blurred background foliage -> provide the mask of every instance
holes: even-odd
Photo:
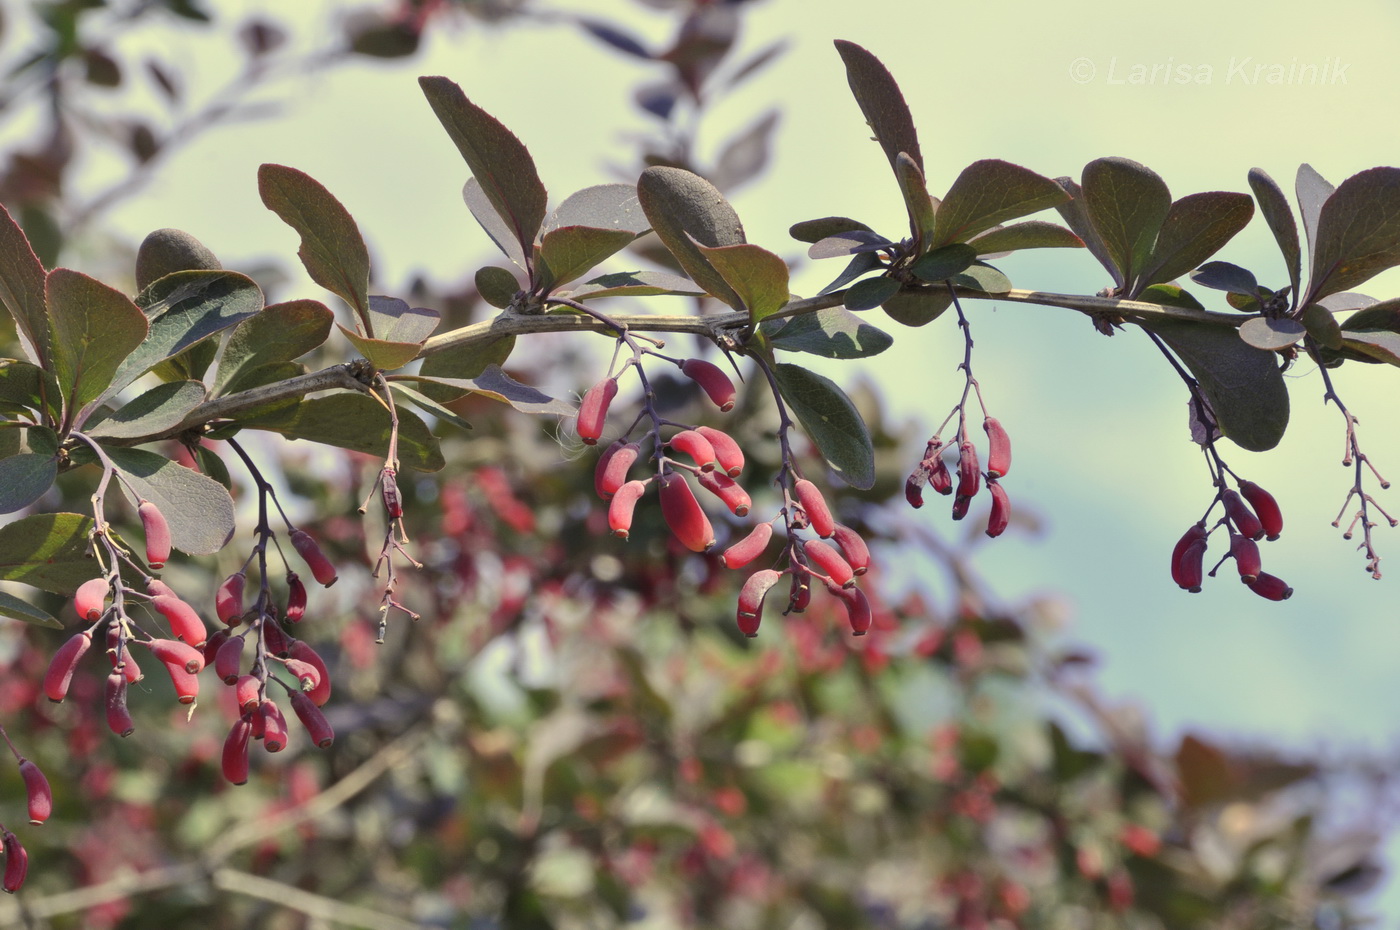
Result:
[[[132,693],[139,729],[125,741],[109,736],[100,716],[100,675],[85,667],[64,705],[42,701],[37,681],[63,634],[7,622],[0,629],[0,722],[54,782],[57,811],[46,826],[21,831],[32,860],[28,886],[0,907],[4,926],[81,927],[822,928],[1339,928],[1364,925],[1353,900],[1373,883],[1392,790],[1385,760],[1296,755],[1191,736],[1165,747],[1139,712],[1096,696],[1091,655],[1063,642],[1064,605],[1049,596],[1008,604],[965,561],[978,533],[949,540],[899,519],[899,491],[918,437],[886,418],[873,389],[853,391],[875,438],[880,478],[870,492],[831,492],[841,519],[875,542],[875,631],[853,640],[842,612],[820,594],[805,616],[767,616],[758,639],[744,640],[733,624],[737,574],[678,548],[653,509],[642,511],[627,544],[613,539],[591,490],[593,460],[544,424],[479,398],[454,405],[476,428],[467,437],[443,428],[446,469],[402,480],[406,524],[425,569],[407,576],[398,596],[424,619],[391,622],[386,643],[375,645],[376,582],[368,573],[383,527],[356,512],[381,464],[365,456],[246,436],[341,565],[341,582],[316,600],[300,630],[332,664],[334,747],[318,752],[299,733],[281,755],[257,754],[251,783],[234,789],[219,777],[217,755],[233,712],[227,689],[212,687],[189,721],[157,673]],[[761,175],[778,111],[768,112],[701,164],[692,144],[707,105],[783,51],[778,41],[743,59],[733,54],[747,3],[647,0],[674,18],[673,43],[651,49],[618,19],[563,17],[525,0],[411,0],[349,10],[321,49],[291,51],[276,17],[239,15],[199,0],[1,2],[0,199],[23,224],[46,266],[79,262],[129,291],[134,245],[103,231],[103,212],[140,190],[182,144],[204,133],[257,131],[262,87],[333,76],[341,62],[372,55],[409,74],[424,32],[497,28],[503,42],[529,43],[523,24],[579,29],[639,65],[635,104],[655,120],[622,172],[650,164],[683,165],[729,190]],[[145,28],[180,18],[242,50],[244,71],[225,87],[192,95],[177,57],[129,52]],[[776,467],[775,417],[759,391],[721,422],[748,449],[756,513]],[[520,380],[588,384],[591,357],[559,336],[510,364]],[[416,282],[402,296],[442,311],[445,330],[488,315],[472,288]],[[241,537],[222,556],[174,563],[165,577],[191,601],[238,565]],[[663,401],[680,421],[711,416],[688,381],[660,378]],[[91,488],[82,470],[68,474],[41,506],[83,511]],[[14,767],[0,766],[0,814],[21,823],[23,790]],[[116,150],[125,168],[93,182],[91,152]],[[278,288],[276,268],[241,269]],[[75,624],[70,606],[44,605]],[[643,240],[642,258],[664,260]]]

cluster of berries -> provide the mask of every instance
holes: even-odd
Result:
[[[47,778],[36,764],[16,753],[20,773],[26,789],[29,822],[33,825],[41,825],[50,817],[53,807],[52,793]],[[0,825],[0,853],[4,859],[3,879],[0,879],[0,888],[12,894],[18,891],[25,881],[28,870],[28,854],[16,835]]]
[[[960,428],[957,442],[945,442],[936,435],[928,442],[923,459],[906,480],[905,491],[907,500],[915,509],[923,506],[923,489],[926,484],[941,495],[955,495],[952,510],[953,520],[962,520],[967,514],[972,500],[980,490],[983,477],[975,444],[967,436],[965,430]],[[994,538],[1002,534],[1010,523],[1010,499],[998,480],[1008,474],[1011,461],[1011,446],[1005,429],[996,417],[985,417],[983,426],[988,438],[986,485],[992,501],[986,534]],[[943,455],[945,449],[957,448],[956,483]]]
[[[749,515],[753,499],[736,480],[746,465],[742,449],[730,435],[712,427],[674,424],[656,419],[647,435],[656,445],[657,473],[645,479],[629,479],[631,470],[642,454],[642,444],[624,435],[602,453],[595,469],[595,491],[609,504],[608,521],[612,534],[628,539],[638,502],[652,484],[656,484],[663,519],[677,539],[690,550],[704,553],[717,543],[713,527],[684,474],[688,472],[738,518]],[[853,632],[860,636],[871,627],[870,604],[853,580],[869,568],[869,550],[856,531],[836,523],[818,488],[811,481],[793,476],[790,466],[783,472],[789,487],[782,513],[788,533],[786,570],[764,569],[751,576],[742,587],[738,604],[737,626],[748,636],[757,635],[764,598],[784,574],[792,576],[788,612],[802,612],[810,601],[811,579],[819,579],[846,605]],[[609,406],[617,393],[617,377],[610,376],[592,387],[583,398],[577,420],[577,433],[586,444],[596,444],[602,434]],[[697,358],[676,363],[723,413],[733,409],[737,391],[728,376],[714,364]],[[721,554],[726,567],[737,569],[748,566],[766,551],[775,531],[771,521],[760,524]],[[661,426],[677,426],[681,428],[663,442],[660,437]],[[797,531],[810,528],[819,538],[799,542]]]
[[[1257,540],[1278,540],[1284,526],[1281,511],[1272,494],[1250,481],[1241,481],[1238,490],[1222,488],[1215,499],[1223,505],[1224,514],[1215,526],[1225,525],[1229,538],[1229,550],[1209,573],[1213,577],[1226,558],[1234,558],[1241,580],[1256,593],[1269,600],[1280,601],[1289,598],[1294,591],[1282,579],[1263,571]],[[1204,559],[1211,530],[1207,529],[1207,517],[1191,526],[1174,547],[1171,559],[1171,577],[1180,587],[1193,593],[1200,592],[1205,573]]]

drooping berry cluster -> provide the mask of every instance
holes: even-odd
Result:
[[[944,442],[937,434],[929,440],[922,460],[906,480],[905,491],[907,501],[916,509],[923,506],[923,488],[926,484],[941,495],[954,495],[952,518],[959,521],[967,515],[972,499],[979,493],[983,476],[992,501],[986,533],[994,538],[1002,534],[1009,524],[1011,511],[1008,495],[999,480],[1010,471],[1011,448],[1007,431],[997,418],[988,416],[982,423],[988,438],[987,467],[985,473],[981,471],[976,446],[967,436],[964,417],[960,417],[957,440]],[[942,454],[949,448],[956,448],[956,482]]]
[[[1200,593],[1205,572],[1204,561],[1209,534],[1223,525],[1228,535],[1229,550],[1209,573],[1213,578],[1224,560],[1233,557],[1242,582],[1257,594],[1270,600],[1280,601],[1292,596],[1293,590],[1282,579],[1263,571],[1260,551],[1257,542],[1262,539],[1275,540],[1281,535],[1283,524],[1282,512],[1273,496],[1254,482],[1241,479],[1238,491],[1227,487],[1220,488],[1205,516],[1189,528],[1174,547],[1171,559],[1171,577],[1183,590]],[[1209,515],[1218,501],[1222,505],[1223,514],[1213,527],[1207,529]]]
[[[26,793],[28,818],[31,825],[42,825],[51,815],[53,808],[53,798],[48,780],[38,765],[20,754],[4,728],[0,726],[0,734],[16,760]],[[28,854],[16,834],[0,824],[0,854],[4,859],[3,875],[0,879],[0,890],[12,894],[19,890],[27,877],[28,867]]]

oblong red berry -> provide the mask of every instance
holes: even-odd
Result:
[[[794,491],[813,531],[823,538],[830,537],[836,524],[831,512],[821,492],[814,483],[803,477],[794,483]]]
[[[289,572],[287,579],[289,590],[285,616],[289,622],[296,623],[302,621],[307,603],[307,594],[305,586],[295,572]]]
[[[1199,523],[1191,526],[1175,544],[1171,557],[1171,572],[1173,580],[1180,587],[1187,589],[1191,588],[1192,584],[1185,571],[1184,557],[1188,548],[1197,541],[1204,542],[1208,535],[1204,524]],[[1201,579],[1197,577],[1193,583],[1198,587]]]
[[[1243,582],[1248,583],[1255,581],[1261,571],[1262,563],[1259,547],[1255,541],[1243,536],[1230,533],[1231,554],[1235,559],[1238,571]]]
[[[905,483],[905,497],[910,506],[916,509],[922,508],[924,502],[922,493],[929,476],[927,471],[921,465],[908,476]]]
[[[951,513],[952,519],[956,521],[965,518],[970,509],[970,504],[973,498],[969,496],[959,494],[955,497]]]
[[[221,761],[223,775],[233,785],[242,785],[247,783],[249,776],[249,742],[253,731],[252,714],[244,713],[234,724],[227,736],[223,748]]]
[[[765,569],[751,575],[742,587],[738,598],[737,615],[737,623],[741,632],[750,637],[756,636],[761,620],[763,602],[768,592],[780,579],[782,573],[771,569]]]
[[[744,567],[763,553],[771,539],[774,527],[769,523],[763,523],[756,526],[742,539],[728,547],[723,554],[722,558],[726,566],[732,570]]]
[[[15,834],[5,830],[3,837],[3,849],[5,864],[2,887],[6,893],[15,894],[23,885],[27,875],[28,863],[28,854]]]
[[[189,674],[196,674],[203,669],[205,662],[203,652],[186,643],[172,640],[158,639],[150,641],[147,645],[158,660],[167,665],[175,664],[181,666]]]
[[[335,567],[322,551],[314,539],[302,529],[292,529],[289,534],[291,543],[311,571],[316,581],[325,587],[329,587],[335,583],[338,577]]]
[[[1009,498],[1004,488],[998,481],[989,480],[987,486],[992,499],[992,503],[986,531],[986,536],[994,538],[1002,534],[1008,526],[1011,512]]]
[[[1178,580],[1178,585],[1192,593],[1200,593],[1204,575],[1203,566],[1207,543],[1203,537],[1189,544],[1184,550],[1174,575]]]
[[[803,613],[810,604],[811,596],[811,575],[804,568],[794,567],[792,571],[792,581],[790,586],[789,601],[786,613]]]
[[[241,675],[235,683],[235,698],[241,714],[247,714],[256,709],[261,700],[262,682],[256,677],[252,675]]]
[[[958,464],[959,478],[957,490],[958,496],[975,497],[980,488],[980,474],[978,457],[975,445],[971,440],[964,440],[959,447],[959,455]]]
[[[287,743],[287,730],[285,718],[276,704],[271,700],[264,700],[258,708],[258,712],[263,722],[263,745],[267,751],[273,753],[278,752],[285,748]]]
[[[696,430],[682,430],[671,437],[666,444],[673,450],[685,454],[704,472],[712,471],[716,466],[716,454],[709,440]]]
[[[226,684],[232,685],[237,683],[240,677],[242,656],[245,646],[245,639],[240,636],[229,638],[219,650],[215,657],[214,666],[216,676]]]
[[[224,628],[215,631],[201,648],[206,668],[215,664],[219,649],[232,637],[229,629]]]
[[[745,464],[745,458],[739,444],[730,435],[720,430],[706,426],[700,426],[695,430],[710,442],[719,466],[729,477],[736,478],[742,471]]]
[[[154,503],[148,500],[142,500],[138,507],[138,514],[142,521],[146,547],[146,561],[152,569],[162,569],[169,558],[171,550],[171,538],[168,524],[164,516]]]
[[[319,669],[311,664],[301,660],[288,658],[283,661],[287,670],[298,679],[300,689],[307,692],[314,691],[321,681],[321,673]]]
[[[612,534],[624,540],[629,537],[636,504],[646,489],[646,482],[635,480],[624,483],[614,495],[609,508],[609,527]]]
[[[94,621],[100,618],[105,609],[105,602],[110,590],[110,585],[105,577],[97,577],[89,580],[80,585],[74,596],[74,606],[78,616],[85,621]]]
[[[243,600],[247,573],[240,571],[227,577],[222,583],[216,593],[215,603],[217,616],[220,621],[230,626],[234,626],[241,622],[244,611]]]
[[[197,699],[199,691],[199,675],[188,672],[182,665],[170,663],[164,665],[170,678],[180,704],[187,705],[193,704]]]
[[[151,599],[149,604],[164,616],[169,624],[174,637],[196,647],[203,645],[208,637],[208,632],[203,621],[192,607],[174,595],[168,594],[159,594]]]
[[[292,692],[289,698],[293,711],[306,729],[314,744],[321,749],[328,748],[334,742],[334,731],[321,711],[307,695],[300,692]]]
[[[114,671],[107,677],[104,692],[104,698],[107,724],[113,733],[120,737],[126,737],[134,731],[135,727],[127,706],[127,680],[121,671]]]
[[[672,472],[660,476],[659,498],[663,517],[671,531],[683,545],[695,552],[703,552],[715,544],[715,537],[709,520],[693,494],[687,481],[679,474]]]
[[[1281,578],[1265,572],[1260,572],[1254,580],[1248,583],[1249,587],[1257,594],[1270,600],[1279,601],[1285,600],[1292,596],[1294,590],[1284,582]]]
[[[833,540],[839,546],[844,558],[851,567],[856,577],[865,574],[868,570],[870,563],[870,553],[867,545],[864,540],[855,530],[841,524],[837,524],[833,532]]]
[[[751,497],[744,488],[723,473],[716,470],[699,474],[696,479],[702,487],[719,498],[734,515],[742,517],[748,514],[752,505]]]
[[[628,473],[640,454],[640,445],[617,440],[608,447],[600,457],[595,470],[595,490],[601,499],[610,500],[627,480]]]
[[[928,478],[929,486],[938,493],[945,496],[953,493],[953,481],[948,467],[941,454],[934,456],[932,460],[925,460],[929,467],[929,474]]]
[[[804,545],[804,552],[809,560],[838,586],[847,587],[854,585],[854,573],[852,568],[835,548],[821,540],[808,540]]]
[[[290,639],[282,628],[271,618],[267,618],[261,625],[264,647],[268,653],[284,659],[289,653],[290,647]]]
[[[1269,541],[1279,538],[1283,528],[1283,519],[1280,508],[1276,500],[1268,491],[1251,481],[1245,481],[1240,484],[1240,492],[1256,514]]]
[[[1265,533],[1261,522],[1255,513],[1234,489],[1225,489],[1220,496],[1227,516],[1240,534],[1254,540],[1262,539]]]
[[[576,430],[580,438],[585,444],[594,445],[601,436],[610,404],[618,392],[618,384],[616,378],[609,377],[602,380],[589,389],[584,396],[580,405],[576,423]]]
[[[994,417],[987,417],[984,421],[983,427],[988,436],[989,442],[987,473],[993,478],[1003,478],[1009,471],[1011,460],[1011,448],[1008,435],[999,420]]]
[[[311,647],[301,640],[293,640],[289,651],[290,657],[307,663],[315,667],[320,674],[320,682],[311,690],[306,693],[318,707],[326,704],[331,694],[331,682],[327,666],[321,657]]]
[[[870,604],[864,592],[859,587],[833,589],[832,591],[841,599],[847,611],[848,619],[853,635],[858,636],[866,635],[872,624],[872,613]]]
[[[91,631],[84,631],[75,634],[66,641],[54,655],[49,664],[42,683],[42,689],[47,698],[54,703],[60,703],[66,698],[77,664],[92,644]]]
[[[31,824],[41,824],[48,819],[52,812],[53,800],[50,785],[45,775],[33,761],[21,758],[19,769],[26,788],[28,815]]]
[[[733,383],[726,373],[716,365],[703,359],[692,358],[684,361],[680,366],[683,373],[698,385],[722,412],[728,412],[735,406],[737,392]]]

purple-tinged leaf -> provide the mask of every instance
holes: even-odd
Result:
[[[1158,234],[1150,256],[1130,289],[1132,293],[1152,284],[1169,282],[1192,270],[1220,249],[1246,225],[1253,216],[1254,204],[1247,194],[1215,191],[1186,195],[1172,204]]]
[[[1156,173],[1134,161],[1119,157],[1097,159],[1085,166],[1082,177],[1082,197],[1092,223],[1103,242],[1113,267],[1117,269],[1122,288],[1131,288],[1147,264],[1161,227],[1170,211],[1172,203],[1168,187]]]
[[[634,102],[644,111],[664,121],[669,119],[680,97],[684,92],[684,85],[675,79],[639,86],[633,93]]]
[[[1284,259],[1289,276],[1293,294],[1296,300],[1301,284],[1301,253],[1297,227],[1292,210],[1282,189],[1265,171],[1255,167],[1248,173],[1248,180],[1262,214],[1272,233]]]
[[[808,257],[817,260],[834,257],[841,257],[866,252],[877,252],[894,244],[887,238],[871,231],[860,229],[852,229],[828,236],[815,242],[808,250]]]
[[[1362,333],[1355,333],[1344,329],[1344,348],[1352,350],[1377,361],[1400,366],[1400,335],[1390,332],[1375,331]]]
[[[1062,226],[1041,220],[1030,220],[991,230],[968,240],[967,244],[976,248],[978,256],[990,256],[996,253],[1007,253],[1019,250],[1045,248],[1082,248],[1086,245],[1081,238]]]
[[[938,246],[961,242],[1006,221],[1060,205],[1068,201],[1069,195],[1055,182],[1015,164],[995,159],[976,161],[961,172],[938,207],[931,244]]]
[[[752,55],[728,76],[723,85],[724,89],[733,89],[774,60],[786,50],[789,43],[787,39],[780,39],[771,43]]]
[[[1295,344],[1306,335],[1306,329],[1303,323],[1288,317],[1273,318],[1256,317],[1243,322],[1239,329],[1239,336],[1246,343],[1256,348],[1269,351],[1282,349]]]
[[[107,391],[123,362],[141,345],[148,332],[147,317],[124,295],[91,277],[60,267],[49,274],[45,283],[51,338],[50,352],[52,369],[65,402],[65,417],[70,425],[80,425],[87,407]]]
[[[938,283],[946,280],[968,268],[976,261],[976,249],[967,243],[953,243],[934,250],[922,256],[908,269],[916,276],[929,283]]]
[[[363,356],[380,370],[391,370],[400,367],[417,357],[424,343],[438,325],[439,315],[436,310],[411,307],[401,299],[377,295],[369,297],[370,315],[378,338],[370,339],[363,337],[341,325],[336,325]]]
[[[492,205],[477,179],[473,177],[465,182],[462,193],[464,202],[473,216],[492,241],[510,261],[524,272],[527,267],[525,255],[511,230]]]
[[[1188,309],[1204,310],[1203,305],[1188,292],[1179,286],[1168,284],[1157,284],[1144,289],[1137,299],[1146,302]]]
[[[419,84],[438,118],[463,157],[490,203],[512,233],[512,239],[528,254],[546,216],[547,194],[528,149],[502,123],[468,100],[459,86],[445,77],[427,76],[419,78]]]
[[[868,225],[848,217],[829,216],[795,223],[790,228],[788,234],[799,241],[815,244],[823,239],[846,232],[855,231],[874,232]]]
[[[861,252],[854,255],[840,275],[820,291],[818,295],[824,295],[842,288],[863,277],[870,272],[884,267],[880,258],[874,252]]]
[[[785,262],[775,254],[750,243],[712,248],[700,246],[700,251],[740,298],[753,326],[785,305],[789,300],[789,270]]]
[[[29,362],[11,359],[0,359],[0,413],[26,416],[31,410],[58,420],[61,413],[61,393],[52,373]]]
[[[933,241],[937,205],[930,195],[921,169],[907,154],[901,153],[895,159],[894,168],[909,218],[911,235],[916,242],[926,246]]]
[[[918,327],[926,325],[939,317],[952,304],[952,295],[946,286],[938,286],[915,288],[905,287],[884,302],[881,306],[884,313],[896,322],[909,327]]]
[[[1343,323],[1343,327],[1347,332],[1384,331],[1400,333],[1400,297],[1372,304],[1350,315]]]
[[[107,418],[84,432],[93,438],[116,439],[137,438],[172,429],[180,424],[189,413],[205,400],[208,392],[202,383],[195,381],[178,381],[159,384],[129,401]]]
[[[706,180],[684,169],[656,166],[644,170],[638,180],[638,193],[643,208],[654,232],[689,276],[708,293],[720,299],[736,310],[747,309],[742,299],[700,251],[700,245],[711,248],[744,244],[746,240],[741,222],[732,207],[718,190]]]
[[[229,386],[243,373],[265,365],[292,361],[322,345],[329,336],[334,318],[333,312],[317,300],[299,299],[266,306],[261,312],[239,324],[232,332],[222,354],[214,382],[214,395],[226,393]]]
[[[1343,337],[1341,329],[1332,311],[1320,303],[1309,304],[1304,310],[1302,320],[1309,336],[1319,344],[1333,350],[1340,350],[1343,346]]]
[[[865,311],[881,306],[898,292],[901,286],[900,282],[892,277],[878,276],[864,279],[851,286],[845,294],[844,306],[850,311]]]
[[[542,281],[548,281],[547,290],[552,291],[574,280],[592,270],[599,264],[626,247],[637,237],[629,230],[609,229],[573,225],[556,228],[544,234],[540,247],[540,254],[545,267],[536,272]]]
[[[1377,299],[1358,292],[1342,292],[1333,294],[1315,302],[1331,312],[1344,312],[1360,310],[1381,303]]]
[[[45,271],[23,231],[4,207],[0,205],[0,301],[6,308],[22,339],[21,344],[29,360],[42,367],[50,367],[50,336],[45,300]]]
[[[584,300],[610,296],[658,296],[662,295],[701,296],[706,292],[689,279],[666,272],[639,271],[609,273],[589,280],[571,292],[571,297],[576,300]]]
[[[1349,289],[1400,263],[1400,168],[1376,167],[1361,172],[1345,180],[1321,207],[1313,249],[1308,302]]]
[[[408,375],[400,376],[399,380],[407,380],[480,394],[508,404],[518,411],[542,415],[570,416],[578,412],[573,405],[545,394],[537,389],[513,379],[498,366],[490,365],[478,376],[471,379],[447,378]]]
[[[923,162],[915,127],[906,102],[892,75],[874,55],[859,45],[845,40],[836,40],[835,45],[845,64],[849,86],[874,136],[883,149],[893,169],[900,152],[907,154],[922,172]]]
[[[545,233],[564,226],[584,226],[602,229],[627,231],[639,236],[649,230],[650,226],[641,207],[635,185],[612,183],[585,188],[570,195],[545,219],[542,229]]]
[[[714,168],[709,174],[713,183],[722,190],[731,190],[755,178],[767,164],[770,157],[771,137],[779,121],[779,112],[771,110],[746,130],[728,141],[721,151]]]
[[[1242,267],[1223,261],[1212,261],[1202,265],[1189,275],[1190,279],[1196,283],[1209,288],[1220,290],[1253,298],[1257,298],[1259,290],[1257,280],[1252,272]]]
[[[294,405],[238,421],[241,426],[277,432],[289,438],[325,444],[382,457],[387,455],[391,424],[389,413],[381,402],[365,393],[342,391],[319,397],[304,399]],[[445,465],[438,442],[421,419],[410,411],[396,406],[399,423],[398,452],[401,466],[420,471],[437,471]]]
[[[508,309],[522,289],[520,283],[513,273],[507,269],[496,266],[484,266],[475,273],[474,282],[478,292],[487,303],[498,309]]]
[[[1331,196],[1336,188],[1310,165],[1305,163],[1300,165],[1295,180],[1295,194],[1297,198],[1309,247],[1309,255],[1316,253],[1318,224],[1323,205]]]
[[[618,51],[646,60],[651,60],[654,56],[636,37],[604,21],[590,17],[578,17],[577,22],[582,28],[596,38]]]
[[[504,365],[513,351],[516,341],[515,336],[503,336],[485,341],[462,344],[439,351],[425,358],[419,372],[419,376],[440,379],[468,381],[479,376],[488,369]],[[468,394],[469,388],[449,389],[424,383],[421,391],[438,403],[446,403]],[[407,376],[396,375],[395,379]]]
[[[298,255],[313,281],[341,297],[356,313],[369,336],[376,335],[369,329],[367,296],[370,271],[368,252],[357,225],[348,211],[323,185],[299,170],[275,164],[262,164],[258,171],[259,191],[264,204],[297,232],[301,239]]]
[[[1126,285],[1107,245],[1094,226],[1080,187],[1073,179],[1066,177],[1056,178],[1056,183],[1069,195],[1071,199],[1055,208],[1073,232],[1081,239],[1088,250],[1109,273],[1117,287],[1121,289]]]

